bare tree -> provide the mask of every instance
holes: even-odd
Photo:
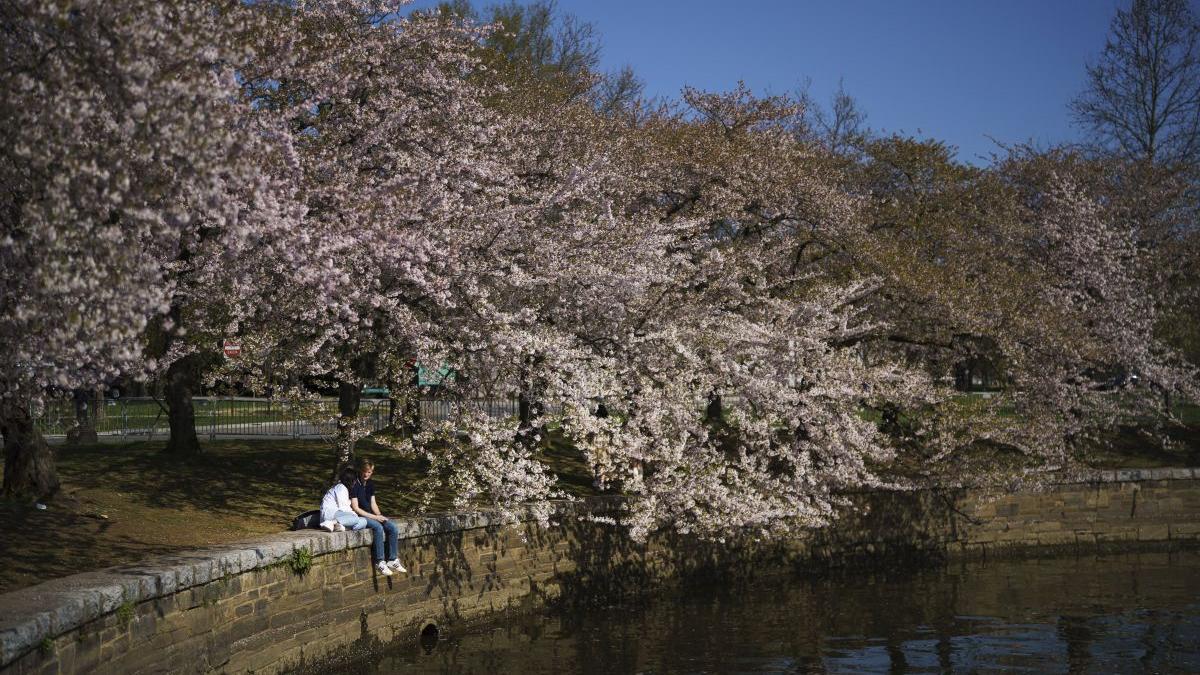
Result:
[[[601,48],[595,26],[571,14],[560,12],[554,0],[540,0],[526,5],[510,0],[506,3],[489,6],[485,12],[486,22],[496,27],[485,40],[485,46],[519,74],[541,80],[556,80],[572,97],[584,95],[594,84],[593,74],[599,62]]]
[[[1193,166],[1200,157],[1200,45],[1200,28],[1187,0],[1134,0],[1129,10],[1118,12],[1111,25],[1111,33],[1098,62],[1087,67],[1087,89],[1070,104],[1076,123],[1093,133],[1098,146],[1123,157],[1169,167]]]
[[[596,109],[604,115],[618,115],[634,112],[638,104],[642,101],[644,92],[644,83],[637,76],[631,66],[627,65],[618,70],[607,74],[600,79],[595,88],[594,96]]]
[[[806,89],[798,96],[805,109],[798,133],[801,137],[818,142],[833,154],[840,155],[853,155],[861,149],[869,134],[865,125],[867,114],[860,108],[856,99],[846,92],[843,81],[839,79],[838,87],[831,97],[828,109],[824,108]]]

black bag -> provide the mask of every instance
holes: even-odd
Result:
[[[313,510],[302,513],[293,520],[291,528],[293,530],[314,529],[319,528],[320,520],[320,510]]]

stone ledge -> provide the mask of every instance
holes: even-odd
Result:
[[[1064,486],[1086,484],[1133,483],[1172,480],[1200,480],[1200,468],[1167,468],[1129,469],[1095,469],[1075,471],[1068,473],[1047,472],[1040,475],[1050,478],[1043,485],[1050,486]],[[926,491],[928,487],[917,485],[908,487],[857,488],[845,490],[842,494],[850,495],[867,494],[875,492],[896,492],[901,493]],[[1001,487],[995,484],[980,483],[963,480],[950,487],[969,490]]]
[[[286,563],[296,549],[307,549],[315,556],[368,547],[371,539],[368,531],[329,533],[317,530],[288,532],[205,549],[158,556],[136,563],[56,579],[0,596],[0,670],[34,650],[47,638],[56,638],[127,607],[165,597],[221,579]],[[509,525],[515,520],[493,512],[463,512],[395,520],[402,538],[413,539]],[[1124,483],[1200,479],[1200,468],[1155,469],[1094,471],[1062,478],[1053,484],[1065,486],[1085,484]],[[591,513],[610,514],[620,509],[620,497],[600,497],[580,501],[555,503],[555,517],[569,519]],[[533,520],[530,510],[515,515],[516,523]],[[1184,534],[1190,522],[1181,524],[1179,534]],[[1136,531],[1129,539],[1137,541]]]
[[[1063,481],[1063,484],[1096,482],[1101,483],[1130,482],[1171,480],[1188,480],[1200,478],[1200,468],[1154,468],[1152,469],[1137,469],[1097,470],[1073,480]]]
[[[295,550],[306,549],[316,556],[371,545],[370,529],[331,533],[320,530],[286,532],[250,540],[179,553],[151,557],[143,561],[50,580],[37,585],[0,595],[0,668],[4,668],[47,638],[54,638],[127,606],[132,607],[142,602],[168,596],[227,577],[288,562]],[[495,511],[438,514],[417,518],[393,518],[398,527],[400,539],[405,539],[500,526],[514,522]],[[620,503],[612,498],[595,498],[584,501],[556,502],[554,517],[561,517],[609,511]],[[535,518],[527,511],[517,514],[516,522],[528,522]]]

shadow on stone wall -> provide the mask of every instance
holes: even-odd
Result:
[[[583,520],[565,524],[568,543],[562,554],[572,564],[553,578],[560,591],[549,601],[568,606],[598,605],[679,585],[747,582],[764,575],[791,574],[820,574],[835,568],[868,568],[905,562],[918,563],[945,559],[948,543],[957,540],[960,524],[971,518],[957,507],[965,492],[923,492],[866,493],[854,496],[852,505],[835,524],[825,528],[806,530],[785,541],[764,541],[750,538],[710,541],[673,532],[660,533],[641,544],[630,539],[624,527],[598,525]],[[550,536],[527,526],[527,536],[534,538]]]
[[[618,515],[614,500],[565,505],[555,525],[545,530],[531,522],[503,526],[487,514],[450,514],[402,522],[401,556],[410,573],[383,577],[370,564],[369,533],[288,533],[254,543],[163,557],[151,565],[127,566],[55,582],[37,591],[5,596],[29,604],[9,607],[11,629],[0,630],[0,639],[24,640],[1,644],[12,655],[5,672],[127,672],[158,669],[274,672],[299,667],[306,672],[347,671],[370,659],[391,643],[416,645],[423,636],[436,648],[438,636],[464,631],[473,624],[500,622],[550,606],[585,607],[659,594],[684,585],[716,583],[734,587],[769,574],[828,575],[844,570],[890,570],[954,556],[999,555],[1023,551],[1080,552],[1089,547],[1180,547],[1200,544],[1200,480],[1147,480],[1139,476],[1107,483],[1070,484],[1042,492],[989,496],[963,491],[876,492],[850,495],[851,506],[829,528],[800,530],[783,541],[737,540],[707,541],[668,531],[641,542],[631,540],[623,527],[587,518],[588,509],[607,517]],[[103,606],[79,610],[75,620],[49,604],[84,594],[110,594]],[[287,559],[301,545],[312,552],[312,569],[296,572]],[[49,610],[65,628],[51,630],[36,623]],[[30,619],[15,623],[22,610]]]

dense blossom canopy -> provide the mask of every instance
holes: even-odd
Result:
[[[623,520],[637,537],[664,528],[713,536],[829,523],[847,489],[934,475],[984,447],[1063,464],[1081,439],[1118,421],[1118,411],[1149,391],[1196,395],[1195,372],[1155,338],[1155,317],[1162,304],[1146,250],[1121,212],[1066,167],[1046,178],[1015,161],[988,173],[955,166],[939,148],[892,138],[848,159],[795,132],[802,107],[785,98],[685,90],[683,108],[608,115],[582,100],[504,81],[480,50],[487,29],[442,14],[399,15],[399,3],[361,0],[199,5],[189,2],[64,3],[28,0],[4,8],[2,96],[4,197],[0,251],[0,372],[4,395],[15,401],[165,367],[230,335],[241,338],[245,357],[210,371],[210,377],[301,396],[316,383],[388,382],[402,400],[422,394],[407,385],[414,362],[454,371],[438,394],[456,403],[452,417],[392,439],[398,451],[426,457],[432,484],[452,488],[464,505],[484,502],[506,509],[557,495],[543,452],[552,437],[581,451],[600,485],[629,496]],[[989,405],[965,404],[948,377],[956,359],[985,357],[1005,372],[1007,389]],[[520,419],[489,418],[471,400],[519,397]],[[1112,371],[1140,374],[1152,389],[1113,391],[1100,387]]]
[[[0,141],[0,181],[4,186],[0,219],[0,367],[3,397],[19,399],[41,396],[47,386],[66,388],[93,384],[142,367],[142,338],[148,324],[166,315],[173,290],[171,264],[183,249],[198,249],[205,238],[224,254],[233,255],[256,230],[290,208],[262,169],[272,151],[264,132],[249,125],[238,95],[237,68],[246,58],[236,41],[247,17],[190,3],[130,2],[77,4],[33,1],[6,3],[0,16],[3,26],[0,108],[5,120]]]

